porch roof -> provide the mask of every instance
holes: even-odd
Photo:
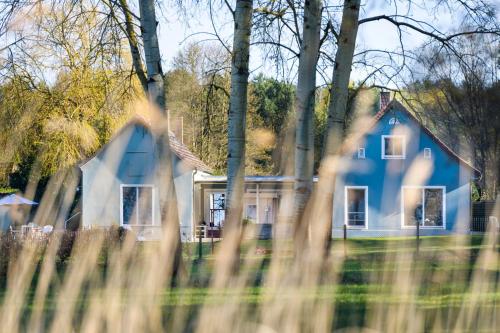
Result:
[[[245,183],[292,183],[295,181],[295,177],[291,176],[245,176]],[[227,183],[227,176],[223,175],[217,176],[213,175],[203,172],[196,172],[194,176],[194,181],[197,183]],[[317,182],[318,178],[316,175],[313,179],[314,182]]]

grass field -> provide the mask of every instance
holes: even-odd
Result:
[[[217,269],[217,255],[211,253],[211,243],[202,244],[202,259],[198,258],[198,243],[184,244],[185,277],[172,288],[155,289],[154,295],[149,288],[142,289],[139,283],[129,287],[110,288],[110,256],[98,255],[91,277],[75,283],[76,293],[65,292],[65,282],[75,268],[75,257],[63,262],[57,261],[46,295],[43,300],[42,321],[45,328],[53,327],[54,318],[61,313],[61,302],[72,304],[72,327],[78,328],[99,301],[103,303],[110,292],[119,294],[117,308],[127,313],[135,302],[143,298],[155,298],[160,314],[162,327],[178,331],[200,330],[200,322],[204,322],[209,314],[223,320],[230,311],[240,312],[247,329],[265,321],[266,311],[286,311],[287,305],[294,304],[303,308],[297,312],[307,316],[309,308],[325,311],[330,329],[351,328],[370,328],[377,329],[391,327],[390,320],[409,320],[412,313],[421,320],[415,327],[426,331],[447,330],[456,327],[456,320],[463,317],[463,312],[474,314],[479,320],[486,315],[489,321],[475,322],[471,320],[464,322],[463,331],[495,331],[497,322],[491,322],[500,312],[498,244],[494,250],[481,236],[453,237],[422,237],[417,255],[413,238],[376,239],[334,240],[330,256],[312,284],[301,279],[301,265],[297,266],[292,242],[283,242],[279,255],[279,281],[273,277],[278,254],[273,253],[273,243],[269,241],[245,242],[242,247],[240,271],[237,279],[223,287],[215,287],[213,282]],[[36,306],[36,296],[43,260],[36,265],[21,303],[19,320],[22,330],[29,328]],[[6,283],[2,283],[1,298],[3,304],[9,292]],[[484,259],[485,252],[496,254],[492,262]],[[311,275],[305,263],[303,275]],[[219,244],[215,243],[215,252],[219,252]],[[280,332],[271,322],[268,326]]]

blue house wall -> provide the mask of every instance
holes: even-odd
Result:
[[[366,228],[348,227],[348,237],[365,236],[370,237],[415,235],[415,227],[402,226],[402,186],[443,186],[445,194],[445,228],[421,228],[421,235],[434,235],[447,234],[454,231],[467,233],[470,214],[470,182],[472,175],[472,168],[459,160],[456,156],[448,151],[405,110],[396,102],[383,115],[357,145],[342,157],[342,167],[336,179],[333,209],[333,237],[341,237],[346,219],[345,186],[366,186],[368,193],[368,215]],[[391,135],[400,133],[406,137],[406,159],[382,159],[382,135]],[[424,148],[431,148],[431,159],[425,159],[423,155]],[[365,148],[365,159],[358,158],[358,147]],[[397,119],[398,124],[392,124]]]
[[[153,136],[147,127],[139,123],[134,122],[124,127],[94,158],[81,166],[82,174],[82,227],[108,227],[112,225],[120,226],[122,221],[121,210],[121,185],[152,185],[154,196],[153,208],[154,222],[156,226],[160,226],[160,213],[158,189],[158,182],[155,176],[156,167],[160,167],[155,151]],[[181,224],[181,237],[187,241],[192,236],[193,202],[193,169],[173,153],[174,180],[177,196],[179,216]]]

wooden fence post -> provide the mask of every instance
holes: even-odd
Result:
[[[198,257],[200,261],[202,258],[202,240],[203,226],[199,226],[198,229],[199,246],[198,247]]]
[[[347,254],[347,247],[346,243],[347,237],[347,226],[345,223],[343,226],[343,234],[344,256],[348,255]]]

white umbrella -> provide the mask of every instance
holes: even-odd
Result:
[[[38,203],[22,197],[18,195],[14,194],[12,194],[0,199],[0,206],[7,205],[38,205]]]

